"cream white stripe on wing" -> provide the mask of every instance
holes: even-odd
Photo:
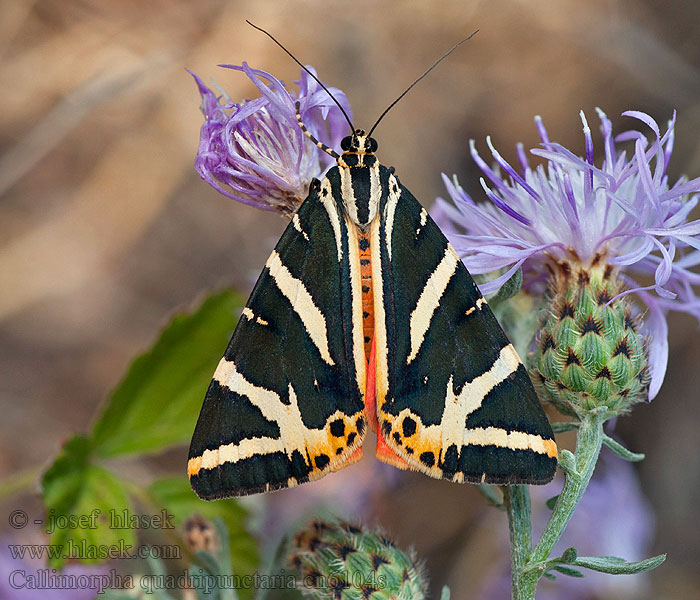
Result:
[[[362,296],[360,276],[361,270],[357,239],[358,235],[358,227],[346,216],[345,221],[348,232],[348,253],[350,280],[352,325],[353,356],[355,364],[357,382],[363,397],[366,391],[366,374],[368,357],[365,356],[364,342]]]
[[[422,229],[425,225],[427,222],[428,214],[424,207],[423,209],[422,207],[420,214],[420,223],[415,232],[416,237],[419,235]]]
[[[210,469],[229,462],[234,463],[258,455],[285,452],[289,457],[296,449],[305,455],[307,447],[318,447],[323,445],[328,436],[325,427],[318,429],[308,429],[304,423],[299,409],[297,397],[291,383],[288,388],[289,404],[284,404],[276,392],[251,383],[237,370],[234,363],[223,358],[220,362],[212,378],[220,384],[246,397],[252,404],[258,408],[266,419],[277,424],[280,430],[280,438],[261,437],[244,439],[237,443],[230,443],[211,450],[205,450],[201,456],[188,460],[188,471],[196,474],[201,468]],[[329,422],[343,416],[341,411],[337,411],[326,420]]]
[[[298,213],[295,213],[292,218],[292,223],[294,227],[304,238],[308,243],[309,239],[309,238],[305,231],[302,229]]]
[[[464,432],[463,445],[493,446],[507,448],[513,450],[530,450],[540,454],[546,454],[551,455],[553,442],[550,440],[545,440],[541,436],[517,431],[513,431],[509,432],[504,429],[492,427],[468,429]]]
[[[379,169],[379,165],[378,163],[369,168],[370,180],[370,198],[368,208],[368,222],[375,220],[382,196],[382,189]]]
[[[253,312],[249,307],[245,307],[242,311],[242,316],[250,320],[254,320],[261,325],[266,326],[270,323],[260,317],[256,316]]]
[[[290,382],[288,388],[289,404],[284,404],[279,395],[275,392],[254,384],[246,379],[236,368],[234,362],[221,359],[213,378],[221,384],[238,393],[247,397],[252,404],[259,408],[264,418],[277,424],[280,430],[280,439],[283,440],[289,455],[295,449],[303,450],[306,442],[312,446],[318,446],[327,440],[327,434],[324,428],[319,429],[307,428],[301,416],[295,391]],[[337,410],[326,422],[332,421],[342,415]]]
[[[494,362],[489,370],[465,384],[460,394],[460,400],[464,397],[469,397],[473,399],[467,413],[465,414],[470,414],[481,406],[482,401],[491,390],[494,387],[506,379],[517,370],[521,363],[521,361],[515,349],[511,343],[502,348],[497,359]]]
[[[476,310],[480,309],[483,305],[487,304],[486,300],[482,297],[481,297],[476,300],[475,306],[473,306],[466,310],[465,315],[467,316],[471,314]]]
[[[442,437],[441,443],[445,448],[452,444],[459,446],[464,443],[466,417],[480,408],[485,397],[494,387],[506,379],[517,370],[521,362],[513,346],[509,344],[501,349],[498,357],[494,362],[489,370],[465,384],[459,394],[455,396],[452,376],[447,383],[445,405],[441,421]]]
[[[339,166],[340,179],[341,183],[341,193],[343,200],[343,202],[351,221],[358,223],[357,207],[354,192],[352,185],[352,177],[350,168],[348,167]]]
[[[242,440],[238,444],[232,443],[220,446],[219,448],[211,450],[205,450],[201,457],[200,469],[211,469],[216,467],[225,463],[235,463],[251,457],[255,455],[268,454],[285,451],[285,442],[281,439],[262,437],[260,438],[250,438]]]
[[[492,446],[517,450],[530,450],[539,454],[544,454],[550,456],[556,456],[556,445],[554,441],[545,439],[538,435],[515,431],[508,431],[501,428],[493,427],[466,429],[462,428],[459,438],[448,442],[444,435],[441,425],[431,425],[420,429],[420,442],[423,447],[430,448],[442,448],[442,453],[454,443],[461,453],[462,446]]]
[[[319,351],[324,361],[331,366],[335,364],[329,352],[327,330],[325,317],[317,306],[301,280],[294,277],[282,262],[277,252],[273,251],[266,264],[269,271],[277,286],[284,296],[288,298],[292,306],[304,325],[307,332]]]
[[[400,188],[395,177],[391,176],[389,179],[389,193],[387,202],[385,208],[385,228],[386,242],[389,260],[392,260],[392,237],[395,212],[400,196]],[[394,189],[398,190],[395,193]]]
[[[410,317],[410,334],[411,350],[406,361],[408,365],[417,355],[424,340],[425,335],[429,328],[432,317],[439,305],[443,294],[456,269],[459,258],[449,245],[441,261],[429,277]]]
[[[330,181],[325,177],[322,182],[319,194],[322,203],[328,215],[334,234],[337,252],[338,261],[340,262],[342,258],[342,249],[341,228],[336,205],[333,199]]]

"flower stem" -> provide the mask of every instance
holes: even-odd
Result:
[[[508,517],[511,553],[511,568],[513,599],[521,599],[521,576],[532,549],[531,515],[529,489],[525,485],[503,486],[503,501]]]
[[[564,450],[560,459],[560,465],[565,472],[566,478],[562,491],[557,500],[549,520],[540,538],[524,564],[520,563],[520,570],[513,573],[513,598],[519,600],[533,600],[538,582],[545,570],[545,565],[554,546],[563,533],[592,476],[600,451],[604,435],[603,426],[606,417],[602,412],[590,411],[582,415],[577,437],[576,451],[574,456],[568,455],[572,459],[568,461]],[[512,549],[512,555],[521,554],[523,549]],[[514,541],[511,526],[511,544]],[[529,520],[529,504],[527,510]]]

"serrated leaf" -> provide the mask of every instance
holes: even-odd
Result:
[[[50,557],[50,566],[60,568],[65,562],[68,554],[76,554],[75,558],[86,563],[102,562],[108,558],[115,558],[105,555],[110,551],[121,554],[133,554],[136,538],[134,529],[111,528],[110,510],[120,515],[124,511],[131,512],[131,505],[126,491],[121,481],[109,471],[92,463],[92,445],[86,437],[76,435],[67,441],[58,457],[42,478],[43,500],[49,514],[45,523],[47,531],[53,529],[50,535],[51,548],[61,548],[61,556]]]
[[[551,568],[565,575],[578,578],[583,578],[584,574],[580,571],[561,565],[557,565]]]
[[[155,481],[148,490],[151,497],[171,514],[176,526],[181,526],[185,520],[196,514],[210,520],[221,519],[228,533],[228,544],[231,557],[231,566],[234,574],[242,576],[253,574],[258,565],[258,551],[257,542],[246,529],[246,523],[248,519],[248,512],[234,499],[221,500],[214,502],[204,502],[197,497],[191,489],[185,475],[179,477],[166,478]],[[253,590],[243,589],[238,591],[240,597],[245,600],[252,598]]]
[[[642,561],[628,562],[621,558],[612,556],[594,557],[579,557],[571,564],[597,571],[612,574],[635,574],[649,571],[657,567],[665,561],[666,555],[662,554]]]
[[[156,452],[172,445],[186,442],[191,435],[213,372],[225,349],[235,324],[238,310],[242,305],[241,297],[226,289],[208,297],[193,314],[175,316],[151,349],[134,360],[124,378],[111,395],[94,426],[92,435],[96,454],[102,458],[137,452]]]

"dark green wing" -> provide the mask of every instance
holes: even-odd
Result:
[[[190,446],[188,468],[191,485],[200,498],[211,499],[243,495],[282,488],[318,478],[356,459],[365,429],[363,406],[365,363],[354,355],[355,322],[361,322],[361,299],[350,275],[349,247],[345,223],[330,195],[327,178],[312,185],[312,190],[285,231],[260,276],[209,387]]]
[[[390,174],[379,225],[374,230],[373,274],[375,281],[375,295],[377,374],[377,410],[379,427],[388,445],[413,468],[434,477],[459,481],[502,483],[543,483],[552,479],[556,466],[556,450],[552,430],[525,369],[518,356],[457,254],[428,214],[407,189]]]

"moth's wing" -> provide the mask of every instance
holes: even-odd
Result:
[[[373,228],[372,257],[375,298],[376,387],[379,429],[389,447],[411,467],[434,477],[459,481],[500,483],[543,483],[552,479],[556,466],[556,449],[551,428],[523,364],[457,254],[417,199],[391,175],[378,222]]]
[[[190,446],[188,472],[193,490],[205,500],[270,491],[315,479],[358,459],[365,426],[363,399],[366,367],[363,359],[355,360],[353,314],[361,324],[359,281],[351,278],[346,226],[328,192],[321,199],[321,186],[316,182],[269,258],[248,301],[226,351],[217,368],[205,398]]]

